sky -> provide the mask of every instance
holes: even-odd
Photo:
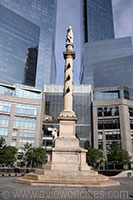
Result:
[[[65,42],[67,30],[67,26],[71,25],[73,30],[74,36],[74,50],[76,54],[76,57],[74,61],[74,84],[79,84],[80,61],[80,9],[80,1],[82,0],[57,0],[57,11],[61,12],[57,12],[56,25],[56,40],[55,47],[56,57],[57,77],[57,84],[63,84],[64,80],[64,69],[65,61],[63,57],[63,51],[65,51]],[[133,36],[133,0],[112,0],[113,8],[114,25],[115,33],[115,37],[117,38],[122,37]]]

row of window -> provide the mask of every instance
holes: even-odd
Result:
[[[28,105],[18,104],[17,103],[15,110],[16,113],[21,114],[33,115],[37,115],[37,107]]]
[[[35,144],[34,140],[29,140],[23,139],[25,140],[21,139],[20,141],[19,139],[19,145],[20,149],[22,146],[23,148],[26,143],[32,144],[32,147],[34,147],[34,142]]]
[[[35,119],[27,118],[15,117],[14,120],[14,126],[17,127],[33,128],[37,127],[36,126],[36,120]],[[9,116],[5,115],[0,115],[0,125],[4,125],[8,126],[9,124]]]
[[[119,110],[117,106],[107,106],[105,107],[101,107],[97,109],[97,115],[98,117],[111,116],[118,116],[119,114]]]
[[[110,119],[106,120],[98,120],[98,128],[99,130],[106,129],[120,129],[120,126],[119,119]]]
[[[3,94],[13,96],[17,96],[22,98],[33,99],[41,99],[41,93],[39,92],[34,92],[18,88],[17,87],[15,91],[15,89],[11,89],[3,86],[0,86],[0,94]]]
[[[7,113],[11,112],[11,103],[2,101],[0,101],[0,111],[5,112],[9,112]]]
[[[21,114],[32,115],[37,115],[37,107],[35,106],[20,104],[16,104],[15,113]],[[0,111],[5,112],[6,112],[10,113],[11,111],[11,104],[10,102],[0,101]]]
[[[120,131],[107,131],[109,132],[105,132],[105,136],[106,140],[120,140],[121,138]],[[102,132],[98,132],[98,139],[99,141],[103,139],[103,133]]]
[[[36,120],[34,119],[27,118],[15,117],[14,120],[14,126],[17,127],[33,128],[37,127],[36,126]]]
[[[29,137],[34,138],[35,136],[35,132],[30,130],[20,130],[20,136],[23,137]]]

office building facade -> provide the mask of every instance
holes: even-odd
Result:
[[[130,36],[125,38],[122,38],[106,40],[89,43],[86,43],[84,46],[84,55],[83,68],[80,79],[81,84],[91,84],[94,89],[95,85],[96,87],[100,87],[97,83],[97,86],[94,82],[94,77],[98,79],[97,82],[104,82],[104,80],[101,80],[99,75],[96,76],[96,70],[98,70],[97,73],[101,70],[101,74],[102,72],[101,68],[100,70],[100,64],[98,64],[105,61],[109,61],[111,60],[128,56],[133,55],[132,41]],[[118,77],[119,80],[121,76],[121,72]],[[110,69],[108,67],[108,72],[106,73],[109,73]],[[122,82],[118,84],[121,85],[124,83]],[[97,66],[97,68],[96,68],[95,66]],[[95,71],[94,68],[94,66],[95,67]],[[122,71],[122,66],[121,69]]]
[[[28,50],[28,48],[33,48],[38,47],[39,43],[39,40],[40,28],[34,24],[29,21],[6,8],[0,4],[0,45],[0,80],[11,84],[19,83],[22,84],[25,78],[24,69],[26,57],[26,54]],[[36,69],[37,64],[36,62],[32,62],[32,69]],[[33,72],[33,76],[35,77],[35,72]],[[35,85],[34,82],[29,85]],[[27,84],[27,82],[25,79],[25,84]],[[36,60],[37,58],[37,52],[36,54]]]
[[[39,27],[40,30],[39,35],[39,41],[38,45],[34,46],[35,47],[31,46],[28,48],[34,48],[38,47],[38,55],[36,71],[36,84],[35,84],[37,88],[43,88],[45,82],[46,83],[50,83],[50,81],[55,83],[56,77],[55,53],[54,50],[55,33],[56,19],[56,4],[57,4],[56,0],[33,0],[23,1],[11,0],[7,1],[5,0],[1,0],[0,3],[2,5],[11,11],[24,18],[35,25]],[[30,31],[30,35],[34,34],[35,36],[35,31],[34,33]],[[21,25],[21,20],[20,22],[20,27]]]
[[[80,37],[81,39],[81,45],[80,43],[81,49],[81,58],[80,77],[80,82],[82,83],[84,67],[84,57],[86,60],[86,56],[87,56],[84,51],[85,51],[84,46],[85,43],[88,43],[96,41],[103,40],[113,39],[114,37],[114,30],[113,19],[112,4],[112,0],[82,0],[84,1],[80,1],[80,9],[81,17],[80,15],[81,33]],[[92,82],[88,83],[91,84],[91,83]]]
[[[114,87],[110,88],[108,87],[106,88],[99,88],[94,90],[94,97],[92,109],[93,111],[93,144],[94,148],[101,149],[99,150],[103,151],[104,155],[109,161],[110,145],[111,145],[113,141],[117,141],[121,149],[123,149],[127,151],[132,158],[133,161],[133,89],[129,89],[128,87]]]
[[[43,128],[43,145],[47,150],[52,148],[52,138],[51,131],[48,130],[49,127],[58,129],[59,131],[59,125],[58,118],[60,113],[63,109],[63,85],[45,85],[44,88],[44,99],[45,103],[44,107],[45,113],[44,111]],[[80,86],[76,85],[74,86],[73,95],[73,109],[78,119],[76,126],[76,136],[79,138],[80,142],[80,146],[84,147],[84,142],[89,141],[91,145],[91,96],[91,88],[90,86],[82,85]]]
[[[133,78],[132,80],[133,74],[133,53],[132,55],[120,58],[110,60],[94,64],[93,67],[94,86],[94,88],[101,87],[108,87],[119,86],[119,85],[123,86],[123,85],[128,87],[133,88]]]
[[[112,4],[112,0],[100,0],[102,1],[96,0],[84,0],[82,1],[81,2],[81,11],[82,29],[82,34],[84,39],[84,43],[101,40],[112,39],[114,38],[114,30],[113,19]]]
[[[41,145],[42,129],[42,107],[43,109],[42,100],[42,91],[32,87],[16,84],[18,85],[9,85],[1,83],[0,84],[0,137],[1,137],[5,138],[7,147],[8,146],[14,146],[20,149],[27,143],[31,144],[34,147],[38,147]]]

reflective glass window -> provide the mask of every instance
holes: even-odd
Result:
[[[34,92],[26,90],[20,89],[21,88],[16,88],[16,96],[23,98],[32,99],[41,99],[41,95],[42,97],[41,92]]]
[[[20,130],[20,137],[29,137],[34,138],[35,136],[35,131],[27,130]]]
[[[118,131],[115,131],[111,132],[105,132],[106,138],[106,140],[120,140],[121,138],[120,132]]]
[[[1,128],[0,126],[0,136],[8,136],[8,128]]]
[[[35,119],[27,118],[15,117],[14,120],[14,126],[17,127],[31,128],[35,128],[36,126],[36,120]]]
[[[117,106],[105,106],[107,107],[103,107],[97,108],[97,113],[98,117],[109,116],[118,116],[119,114],[119,110]]]
[[[10,95],[13,96],[14,94],[14,90],[7,87],[1,86],[0,87],[0,94]]]
[[[19,146],[20,148],[24,147],[24,145],[28,143],[33,145],[31,146],[34,147],[34,142],[35,144],[34,140],[32,140],[26,139],[28,140],[24,139],[20,139],[19,142]]]
[[[16,113],[28,115],[36,115],[37,113],[37,107],[28,105],[21,104],[17,104],[15,110]]]
[[[17,137],[17,133],[18,133],[17,129],[13,129],[12,136]]]
[[[102,140],[103,139],[103,135],[102,132],[98,132],[98,140]]]
[[[120,127],[119,119],[107,119],[109,120],[106,119],[104,120],[98,120],[98,129],[119,129]]]
[[[10,102],[0,101],[0,111],[5,112],[11,112],[11,103]]]
[[[110,91],[108,92],[95,92],[94,95],[94,100],[108,100],[115,99],[119,99],[119,92],[117,91],[111,91],[113,92]]]
[[[11,142],[11,146],[17,147],[16,146],[16,140],[14,139],[13,138]]]
[[[9,116],[5,115],[0,115],[0,125],[7,125],[8,127],[9,123]]]

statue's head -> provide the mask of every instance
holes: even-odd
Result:
[[[72,28],[72,26],[68,26],[68,30],[71,30]]]

